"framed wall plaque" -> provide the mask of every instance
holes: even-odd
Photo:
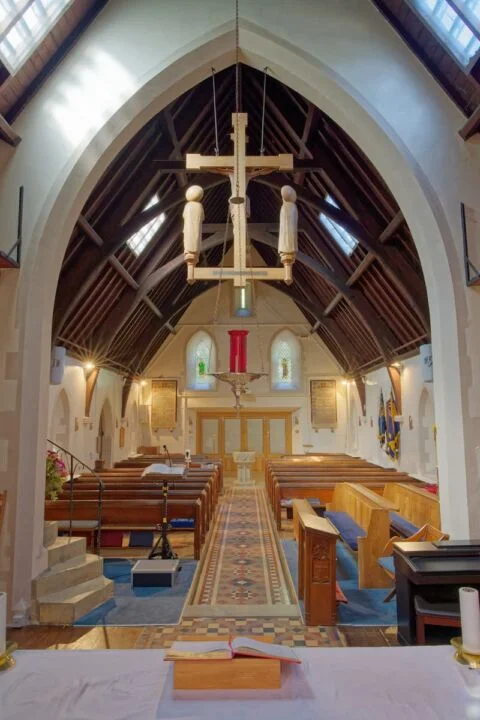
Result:
[[[177,421],[177,380],[152,379],[151,408],[151,427],[153,431],[161,429],[171,430],[175,428]]]
[[[323,380],[310,380],[311,423],[313,428],[331,428],[337,425],[336,381],[328,379]]]

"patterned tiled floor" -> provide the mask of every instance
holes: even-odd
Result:
[[[288,570],[285,563],[282,550],[278,543],[263,488],[251,487],[233,487],[225,496],[218,509],[216,521],[206,547],[204,564],[184,617],[238,617],[247,616],[268,617],[270,616],[299,618],[299,608]]]
[[[284,618],[247,618],[241,619],[228,618],[219,620],[201,619],[184,620],[178,627],[145,627],[136,641],[135,647],[139,649],[151,649],[169,647],[173,641],[187,637],[202,636],[221,636],[236,635],[263,636],[271,638],[273,642],[289,646],[302,647],[323,647],[374,646],[396,645],[396,628],[356,627],[306,627],[301,621]]]

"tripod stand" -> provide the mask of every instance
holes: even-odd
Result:
[[[163,508],[162,523],[156,527],[161,533],[157,541],[151,551],[148,557],[149,559],[156,558],[160,558],[165,560],[176,559],[177,555],[172,551],[168,537],[169,524],[168,521],[168,478],[166,475],[163,480]]]

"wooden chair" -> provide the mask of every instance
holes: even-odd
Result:
[[[425,599],[420,596],[416,595],[414,599],[414,603],[416,618],[416,645],[426,645],[425,626],[430,625],[459,628],[461,627],[460,612],[459,602],[441,602],[433,603]]]
[[[393,560],[393,544],[397,542],[417,542],[430,541],[449,540],[449,535],[426,523],[418,531],[409,537],[405,538],[398,536],[393,536],[386,544],[378,561],[379,565],[390,579],[395,583],[395,572]],[[385,598],[383,602],[389,602],[396,596],[396,588],[395,585]]]

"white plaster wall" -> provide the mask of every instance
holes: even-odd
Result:
[[[66,449],[92,468],[98,456],[97,439],[100,417],[105,401],[109,402],[112,410],[113,420],[112,453],[114,462],[120,460],[136,450],[136,440],[139,434],[137,409],[139,390],[139,383],[133,383],[129,398],[124,424],[126,432],[125,447],[119,447],[121,420],[121,402],[123,378],[115,373],[105,369],[100,371],[92,399],[88,423],[83,421],[85,413],[85,379],[83,367],[78,361],[67,356],[64,376],[61,385],[49,385],[49,406],[48,423],[50,439],[55,440],[50,434],[56,423],[53,415],[59,395],[64,391],[68,399],[69,409],[69,443]]]
[[[394,467],[410,473],[419,478],[430,481],[436,481],[435,474],[425,475],[420,459],[419,446],[419,425],[422,420],[420,416],[420,398],[424,388],[433,398],[433,383],[424,383],[419,355],[402,362],[401,384],[402,392],[402,412],[400,456],[398,461],[392,461],[380,446],[378,439],[378,415],[380,391],[383,390],[385,404],[389,398],[391,390],[391,383],[386,369],[380,369],[367,375],[366,394],[366,418],[361,417],[357,391],[353,384],[348,385],[350,401],[355,403],[357,412],[356,421],[361,419],[361,423],[358,428],[358,445],[356,453],[349,441],[349,450],[372,462],[388,467]],[[412,417],[412,430],[409,426],[409,417]]]
[[[232,408],[234,404],[233,394],[225,383],[218,382],[215,391],[193,391],[186,388],[186,345],[197,329],[204,329],[213,336],[217,349],[217,371],[227,371],[229,362],[229,329],[248,329],[248,369],[253,372],[264,371],[268,376],[251,383],[249,387],[251,396],[243,401],[246,410],[285,408],[295,409],[292,426],[292,451],[296,453],[323,451],[328,452],[345,452],[346,432],[345,387],[342,383],[341,371],[335,360],[317,336],[309,335],[310,326],[303,315],[288,297],[265,284],[257,284],[256,317],[238,318],[231,315],[232,299],[231,283],[222,285],[219,303],[219,312],[214,325],[213,321],[218,289],[213,288],[192,303],[176,328],[177,334],[172,336],[152,361],[146,373],[147,377],[164,377],[178,380],[179,399],[177,427],[171,432],[161,432],[151,435],[147,444],[167,445],[170,451],[181,452],[186,448],[196,451],[196,414],[199,409]],[[276,334],[284,328],[291,330],[299,339],[302,353],[302,374],[299,389],[290,391],[272,391],[270,383],[270,346]],[[334,429],[312,429],[310,419],[309,380],[322,377],[335,378],[337,382],[337,407],[338,423]],[[150,383],[142,389],[142,403],[150,403]],[[148,426],[142,429],[148,433]]]

